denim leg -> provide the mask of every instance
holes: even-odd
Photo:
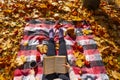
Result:
[[[52,56],[56,55],[55,44],[54,39],[52,38],[49,39],[48,47],[47,56]]]

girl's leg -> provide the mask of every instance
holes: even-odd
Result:
[[[59,46],[60,44],[59,51],[59,55],[62,56],[66,56],[67,62],[68,62],[67,52],[66,45],[64,38],[63,31],[62,29],[59,29]],[[69,73],[65,73],[67,74],[58,74],[58,77],[63,80],[70,80],[69,77]]]
[[[63,37],[59,39],[59,47],[60,45],[59,50],[59,55],[62,55],[67,57],[67,53],[66,44],[64,38]]]
[[[56,51],[55,52],[55,47],[54,36],[54,32],[52,28],[49,32],[49,39],[50,37],[49,41],[48,46],[47,56],[54,56]]]
[[[59,29],[59,46],[60,44],[59,51],[59,55],[66,56],[67,59],[67,53],[66,44],[64,39],[63,30],[61,29]]]
[[[54,39],[52,38],[49,39],[48,47],[47,56],[52,56],[56,55],[55,51],[56,52],[55,50],[55,46]]]

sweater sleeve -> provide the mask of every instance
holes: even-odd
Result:
[[[72,68],[70,68],[69,71],[70,80],[78,80],[78,79],[74,72]]]

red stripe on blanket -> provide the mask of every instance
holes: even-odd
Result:
[[[35,50],[21,50],[19,51],[17,56],[25,55],[24,56],[36,55],[40,54],[41,55],[39,51]]]
[[[24,42],[32,39],[33,40],[47,39],[48,41],[48,37],[47,37],[43,35],[34,35],[30,36],[24,35],[23,38],[22,42]]]
[[[81,70],[86,73],[93,74],[97,74],[106,73],[105,67],[103,66],[98,66],[90,68],[85,67],[87,68],[82,68]]]
[[[93,74],[94,74],[106,73],[105,67],[103,66],[97,66],[92,68],[93,72]]]
[[[28,24],[24,27],[32,28],[39,27],[44,27],[45,29],[46,25],[48,29],[49,27],[47,26],[51,26],[50,25],[42,23],[38,23],[40,24]],[[52,26],[53,26],[53,25],[52,24]]]
[[[99,53],[98,49],[91,49],[87,50],[84,50],[84,54],[86,55],[90,55],[99,54]]]
[[[81,72],[83,74],[87,74],[85,73],[90,74],[106,74],[106,71],[104,66],[95,66],[97,67],[87,68],[82,68],[76,67],[72,67],[76,75],[79,74],[80,76]]]
[[[29,71],[32,69],[16,69],[14,72],[14,76],[20,76],[25,75],[29,75]],[[35,70],[35,74],[43,74],[43,68],[42,67],[39,67],[34,69]]]
[[[87,36],[77,36],[76,41],[89,39],[93,39],[95,37],[93,35],[89,35]]]

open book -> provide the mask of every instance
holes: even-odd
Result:
[[[63,63],[64,65],[67,61],[66,60],[66,56],[46,56],[45,58],[44,56],[43,63],[43,73],[46,74],[59,73],[67,73],[67,71],[66,67],[63,66]]]

